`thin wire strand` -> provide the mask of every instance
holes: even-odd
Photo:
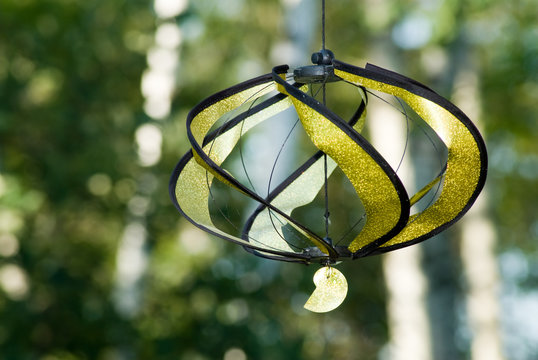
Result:
[[[267,248],[267,249],[271,249],[277,251],[286,251],[279,248],[271,246],[249,235],[247,235],[248,239],[253,242],[263,246]],[[221,211],[219,207],[219,211],[220,211],[222,216],[227,219],[227,220],[230,224],[235,230],[239,231],[239,228],[227,218],[227,216],[222,213],[222,209]],[[301,248],[294,245],[290,243],[287,244],[300,250],[306,250],[305,248]],[[216,200],[211,194],[211,190],[210,192],[210,197],[214,204],[215,202],[216,204]]]
[[[430,135],[429,135],[421,124],[417,123],[413,117],[409,116],[402,101],[398,97],[394,96],[399,104],[400,108],[373,92],[365,88],[366,92],[392,107],[401,114],[405,116],[406,122],[406,140],[403,153],[396,171],[397,172],[400,168],[408,148],[410,133],[409,121],[412,121],[424,135],[425,135],[432,146],[439,160],[441,167],[443,167],[443,163],[440,149],[438,147]],[[336,242],[335,246],[344,240],[366,217],[366,213],[364,213],[342,237]],[[435,188],[434,194],[425,208],[429,208],[433,203],[442,186],[442,181],[441,179]],[[406,225],[408,225],[418,220],[422,216],[423,212],[421,212],[412,220]],[[444,172],[446,171],[446,164],[444,168],[439,176],[444,176]],[[345,81],[351,84],[356,86],[356,85],[348,81]]]
[[[324,185],[325,199],[325,212],[324,216],[325,224],[325,229],[326,239],[329,239],[329,218],[330,214],[329,209],[329,204],[328,183],[328,173],[327,156],[328,155],[324,154],[324,175],[325,181]]]
[[[325,23],[326,17],[325,4],[325,0],[322,0],[322,49],[325,50]]]
[[[282,221],[280,217],[276,216],[271,209],[268,208],[269,215],[272,226],[275,231],[280,238],[290,246],[293,248],[304,251],[306,248],[301,247],[294,244],[288,241],[277,227],[275,223],[274,216],[281,226],[285,225],[287,222]],[[268,188],[268,195],[269,193],[271,184],[274,171],[276,164],[285,145],[292,132],[298,123],[299,119],[297,119],[292,128],[288,134],[281,147],[273,165],[269,181]],[[241,126],[239,141],[241,162],[242,162],[243,169],[253,189],[254,189],[254,186],[250,180],[242,154],[241,148],[241,140],[243,136],[243,129],[244,121],[243,119]],[[286,75],[286,80],[290,80],[294,77],[291,73],[290,75]],[[292,233],[293,237],[298,240],[302,240],[294,233]],[[249,107],[248,112],[252,108],[253,104]],[[319,93],[319,89],[316,94]]]
[[[235,230],[239,231],[239,229],[223,211],[219,206],[216,206],[220,214]],[[216,204],[216,200],[213,194],[211,187],[209,183],[209,172],[210,171],[206,170],[206,184],[209,192],[210,198],[214,204]],[[254,241],[262,245],[277,251],[282,251],[282,249],[275,248],[268,245],[253,238],[249,235],[247,235],[249,239]],[[245,100],[240,106],[241,106],[248,102],[255,96],[273,84],[268,84],[267,86],[261,89],[257,92]],[[212,141],[209,149],[208,156],[210,156],[217,137],[221,134],[222,126],[217,133],[215,140]],[[305,250],[305,248],[301,248],[290,243],[283,237],[281,237],[289,246],[297,248],[295,249]],[[260,98],[256,98],[253,102],[248,108],[247,113],[250,112],[254,104]],[[239,140],[241,140],[242,136],[242,128],[241,128]],[[246,168],[244,168],[247,178],[249,178]],[[240,215],[238,210],[234,208],[237,214]],[[242,125],[243,126],[245,119],[242,119]],[[274,229],[278,231],[273,224]]]
[[[366,213],[364,213],[353,225],[352,227],[347,230],[345,234],[341,236],[341,237],[335,244],[335,246],[339,245],[359,224],[365,219],[366,215]]]
[[[390,105],[395,109],[405,116],[406,122],[406,138],[404,150],[397,168],[395,172],[399,172],[398,171],[404,159],[408,145],[409,135],[409,117],[402,102],[398,97],[394,96],[398,102],[402,110],[401,111],[394,105],[385,99],[376,94],[375,94],[370,91],[366,89],[366,91],[375,97]],[[366,213],[364,213],[353,225],[352,227],[348,229],[336,243],[336,246],[345,239],[366,217]]]
[[[208,157],[210,157],[217,138],[221,135],[224,128],[224,126],[220,126],[215,137],[211,142],[210,147],[208,153]],[[244,105],[258,94],[273,85],[270,83],[259,90],[246,99],[240,106]],[[212,193],[211,187],[209,183],[209,172],[206,168],[206,182],[210,196],[213,200],[215,204],[216,202]],[[223,218],[231,225],[238,230],[231,220],[226,216],[220,207],[217,207]],[[255,103],[259,98],[256,98],[253,102],[248,108],[247,113],[250,111]],[[237,214],[240,215],[238,210],[234,208]],[[241,122],[244,123],[244,120]],[[248,173],[247,176],[248,178]]]
[[[299,122],[299,119],[297,119],[288,133],[281,146],[273,164],[271,171],[267,189],[267,196],[269,196],[270,192],[271,185],[275,169],[281,154],[285,146],[293,131],[296,127]],[[291,245],[291,243],[287,242],[285,238],[283,233],[280,232],[275,223],[273,217],[275,217],[279,222],[281,226],[286,225],[279,217],[274,214],[272,210],[268,208],[269,217],[274,230],[278,234],[281,239],[285,241]],[[296,239],[300,238],[295,234],[293,234]],[[296,247],[303,250],[305,248]]]
[[[239,229],[223,211],[220,206],[216,206],[220,214],[235,230],[239,231]],[[268,248],[268,249],[272,249],[278,251],[286,251],[266,244],[247,234],[248,239],[253,241]],[[213,204],[216,204],[216,200],[213,194],[211,187],[209,183],[209,173],[210,172],[206,171],[206,183],[208,187],[210,198]],[[293,244],[288,242],[282,235],[281,237],[289,246],[299,250],[306,250],[306,248],[302,248]],[[233,208],[239,216],[240,215],[237,209]],[[273,224],[273,226],[276,231],[276,228]],[[276,218],[280,221],[278,217]],[[228,205],[226,205],[228,209]],[[277,232],[278,234],[278,229]]]
[[[396,106],[380,96],[369,90],[365,89],[367,93],[377,98],[392,107],[397,111],[413,122],[416,127],[425,135],[438,155],[439,163],[442,169],[445,165],[443,163],[440,150],[435,143],[435,142],[420,123],[417,123],[413,117],[407,115],[404,107],[402,106],[403,111]],[[397,100],[402,104],[400,98],[396,97]],[[348,83],[357,86],[351,82],[345,81]],[[407,139],[405,143],[407,144]]]
[[[410,135],[409,118],[409,117],[405,108],[402,102],[398,97],[394,96],[394,97],[398,102],[403,111],[406,121],[406,136],[404,149],[399,163],[395,171],[397,174],[404,160],[408,147],[409,139]]]
[[[224,126],[220,126],[214,138],[211,142],[209,151],[208,152],[208,157],[210,157],[214,145],[217,139],[222,133]],[[253,94],[240,104],[239,107],[245,104],[252,99],[258,94],[263,91],[269,87],[273,85],[273,83],[269,83],[269,84],[265,86]],[[259,97],[255,99],[254,99],[253,103],[250,105],[246,112],[249,113],[254,105],[260,98]],[[242,124],[244,123],[245,119],[242,119]],[[223,125],[229,120],[228,118],[224,123]],[[241,140],[241,133],[240,136],[239,140]],[[207,169],[206,172],[207,174]]]
[[[328,182],[328,171],[327,154],[323,153],[324,165],[324,189],[325,211],[324,215],[325,233],[325,238],[329,240],[329,218],[330,214],[329,209],[329,205]],[[323,105],[326,106],[326,85],[328,76],[326,76],[321,86],[313,97],[317,96],[320,90],[322,90],[322,95]]]
[[[432,146],[433,147],[439,161],[439,163],[442,169],[438,176],[444,177],[444,173],[446,170],[446,165],[443,166],[443,163],[440,149],[438,148],[433,139],[426,131],[423,125],[419,123],[412,117],[408,117],[407,112],[404,107],[401,100],[397,97],[395,97],[398,101],[403,110],[406,117],[406,121],[411,120],[418,129],[425,135]],[[440,190],[442,185],[442,179],[440,179],[430,200],[424,209],[428,208],[432,205]],[[423,215],[424,211],[421,211],[416,217],[409,221],[407,225],[408,225],[416,221]],[[406,144],[405,148],[407,149],[407,145],[409,138],[409,128],[408,128],[406,140]],[[402,159],[403,162],[403,156]]]
[[[325,153],[323,154],[324,162],[324,182],[325,204],[325,212],[324,216],[325,228],[325,236],[328,241],[329,238],[329,218],[330,214],[329,209],[329,204],[328,181],[328,173],[327,154]],[[323,105],[326,106],[326,84],[327,78],[325,78],[322,85],[323,95]]]
[[[367,89],[365,89],[367,93],[377,98],[392,107],[407,118],[413,122],[422,133],[426,136],[433,147],[435,151],[439,156],[438,156],[441,167],[444,167],[443,162],[440,155],[440,151],[431,136],[426,132],[424,128],[421,124],[417,123],[413,117],[407,115],[407,113],[403,107],[403,111],[396,106],[380,96],[373,92]],[[343,80],[348,83],[357,86],[351,82]],[[396,97],[397,100],[401,103],[400,98]]]
[[[288,134],[281,147],[273,165],[268,184],[268,195],[270,189],[274,173],[275,168],[281,153],[292,132],[299,121],[299,119],[297,119],[292,128]],[[274,230],[280,237],[290,245],[291,245],[284,237],[283,233],[281,233],[277,228],[274,221],[273,216],[279,221],[281,226],[286,224],[280,220],[280,218],[274,215],[272,210],[268,208],[270,220]],[[310,86],[310,90],[311,96],[315,98],[321,90],[321,88],[316,91],[316,93],[313,92],[312,86]],[[292,234],[296,239],[300,239],[296,234]]]
[[[290,130],[287,134],[278,152],[274,162],[271,170],[267,188],[267,196],[269,196],[271,188],[271,185],[274,174],[275,169],[282,152],[289,139],[299,122],[299,118],[297,118],[294,123]]]
[[[241,121],[241,124],[239,137],[238,141],[239,153],[242,166],[244,172],[247,178],[247,180],[251,187],[254,192],[257,193],[257,192],[253,183],[246,168],[246,165],[244,159],[243,152],[242,147],[243,149],[242,142],[243,132],[245,121],[247,117]],[[253,102],[249,107],[247,111],[247,115],[250,112],[256,101],[260,99],[261,98],[256,98]]]

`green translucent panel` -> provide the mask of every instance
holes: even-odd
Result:
[[[311,203],[314,199],[324,184],[324,163],[323,158],[319,158],[314,164],[307,169],[296,179],[274,198],[270,203],[288,215],[290,215],[295,208]],[[259,240],[270,247],[276,247],[283,250],[294,251],[286,242],[282,243],[280,236],[284,237],[286,235],[281,232],[277,238],[273,233],[275,232],[274,225],[285,224],[282,220],[280,222],[278,215],[266,208],[256,216],[248,235]],[[327,164],[328,165],[327,172],[329,176],[336,167],[336,163],[329,158]],[[286,248],[280,248],[282,244]]]
[[[225,233],[214,226],[209,212],[208,201],[210,194],[210,188],[214,177],[213,170],[200,160],[193,157],[187,163],[179,175],[176,183],[175,194],[179,208],[195,222],[205,227],[216,234],[230,238],[239,243],[262,250],[268,247],[260,244],[249,242]],[[242,124],[240,123],[228,129],[203,147],[204,152],[219,166],[229,155],[239,140],[240,136],[255,126],[290,107],[291,103],[288,98],[284,98],[276,103],[252,115],[245,118]],[[227,98],[213,105],[218,109],[210,107],[196,115],[192,123],[195,128],[192,133],[202,139],[207,135],[203,131],[208,132],[213,124],[227,111],[238,107],[254,94],[261,94],[253,90],[247,94],[243,93]],[[278,239],[277,234],[272,235]]]

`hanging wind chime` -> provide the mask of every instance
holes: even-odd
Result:
[[[387,252],[418,243],[440,233],[461,218],[469,209],[484,186],[487,170],[487,158],[485,145],[478,130],[461,110],[426,86],[397,73],[369,64],[362,68],[336,60],[332,52],[325,48],[324,0],[322,4],[322,50],[312,55],[314,65],[299,67],[290,74],[288,65],[276,66],[271,73],[254,78],[212,95],[193,108],[187,117],[187,134],[192,148],[179,161],[171,177],[169,191],[173,202],[180,213],[196,226],[209,233],[242,246],[252,254],[274,260],[323,265],[313,276],[316,289],[303,307],[314,312],[329,312],[342,303],[347,293],[347,283],[343,274],[334,267],[339,262]],[[432,181],[410,197],[395,171],[381,155],[361,134],[367,103],[366,93],[373,90],[399,98],[409,106],[437,135],[447,148],[447,159],[440,173]],[[304,131],[318,151],[264,196],[242,182],[221,166],[248,131],[290,108],[294,108]],[[329,221],[327,179],[338,166],[349,180],[364,207],[361,231],[347,244],[334,243],[329,232]],[[214,224],[209,206],[214,197],[212,186],[215,180],[257,202],[259,206],[247,217],[240,234],[233,235]],[[345,121],[325,106],[325,84],[338,81],[355,85],[364,97],[350,121]],[[325,235],[320,235],[299,221],[292,214],[295,209],[312,203],[320,191],[325,195]],[[410,216],[410,207],[434,190],[434,198],[426,208]],[[308,93],[315,83],[323,89],[323,103]]]

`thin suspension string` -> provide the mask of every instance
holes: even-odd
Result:
[[[324,153],[323,158],[324,156],[324,181],[325,203],[325,215],[324,213],[326,239],[328,240],[329,238],[329,218],[330,214],[329,210],[328,177],[328,171],[327,154]],[[326,85],[324,82],[322,86],[323,92],[323,104],[326,105]]]
[[[325,50],[325,0],[322,0],[322,49]]]

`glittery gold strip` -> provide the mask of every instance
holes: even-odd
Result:
[[[396,96],[404,100],[438,135],[448,148],[448,158],[447,167],[442,186],[442,191],[436,202],[420,213],[411,216],[405,228],[396,236],[381,246],[386,247],[411,243],[416,239],[431,232],[456,218],[464,209],[471,199],[478,185],[482,167],[480,149],[470,130],[453,114],[445,108],[434,102],[397,86],[377,81],[335,68],[335,74],[345,80],[355,84]]]
[[[410,199],[410,204],[411,206],[415,204],[419,201],[437,184],[438,184],[442,177],[442,175],[441,175],[432,180],[432,181],[414,194]]]
[[[280,209],[290,216],[293,210],[300,207],[311,203],[324,185],[325,181],[324,160],[321,156],[280,192],[275,198],[271,200],[271,204]],[[274,223],[278,221],[278,216],[271,212],[266,208],[257,214],[248,234],[271,247],[281,248],[284,250],[294,251],[291,247],[274,236]],[[365,109],[353,127],[357,132],[362,131],[365,123],[366,113]],[[330,177],[337,165],[329,156],[327,159],[327,176]],[[362,100],[366,102],[365,94]]]
[[[247,132],[252,128],[268,118],[275,115],[280,112],[285,110],[291,106],[289,99],[283,99],[277,103],[246,118],[243,122],[242,126],[237,125],[216,137],[215,139],[203,147],[203,152],[219,167],[229,155],[243,134]],[[213,125],[226,113],[242,105],[247,101],[255,99],[271,90],[275,90],[274,84],[269,86],[258,86],[256,91],[244,92],[225,99],[205,109],[194,117],[191,126],[191,131],[196,139],[205,137]],[[229,186],[235,187],[211,168],[200,156],[193,148],[193,155],[198,164],[207,170],[220,181]]]
[[[340,127],[305,102],[306,95],[292,96],[292,101],[306,132],[316,147],[332,158],[338,165],[350,181],[362,202],[366,213],[367,221],[362,230],[349,245],[350,251],[355,252],[383,237],[396,227],[401,220],[402,214],[402,204],[400,196],[388,174],[379,163]]]
[[[211,128],[222,116],[234,110],[250,101],[257,99],[270,92],[276,90],[274,83],[264,83],[246,89],[242,91],[224,98],[205,108],[200,112],[194,116],[190,125],[191,130],[196,142],[200,144]]]

